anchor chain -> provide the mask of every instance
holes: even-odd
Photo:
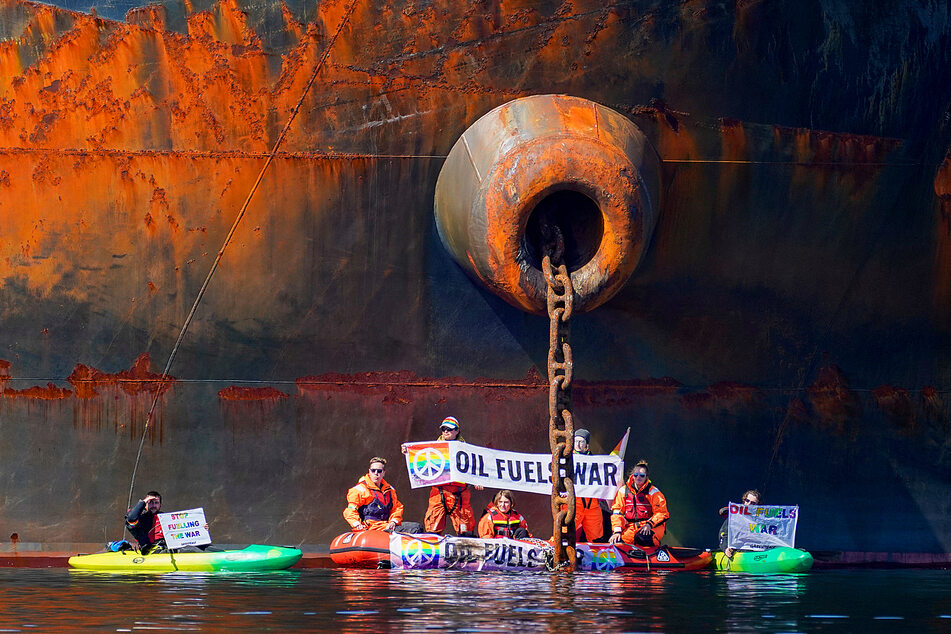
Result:
[[[552,483],[551,504],[554,527],[554,558],[551,568],[575,570],[576,564],[576,538],[575,523],[576,505],[574,485],[573,443],[574,425],[571,410],[571,387],[573,364],[572,353],[569,341],[569,320],[572,313],[574,293],[570,277],[563,261],[564,243],[561,233],[556,226],[542,230],[546,242],[542,268],[547,285],[547,310],[550,322],[548,363],[549,391],[549,439],[552,452]]]

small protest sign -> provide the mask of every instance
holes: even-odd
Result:
[[[212,543],[203,508],[197,508],[169,513],[160,513],[158,517],[162,527],[167,547],[171,549],[208,544]]]

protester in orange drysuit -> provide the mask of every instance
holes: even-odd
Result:
[[[653,485],[648,476],[648,465],[646,461],[639,461],[633,469],[626,483],[620,486],[613,503],[611,520],[613,532],[609,541],[613,544],[619,541],[640,546],[654,547],[659,546],[665,532],[665,526],[669,516],[665,497],[658,488]]]
[[[595,498],[588,498],[576,497],[576,507],[575,524],[577,541],[594,542],[603,535],[603,519],[599,500]],[[579,454],[590,455],[590,450],[589,446],[590,434],[587,429],[577,429],[574,434],[574,452]]]
[[[431,487],[428,507],[424,519],[425,532],[441,534],[445,528],[446,516],[449,516],[457,535],[472,535],[476,527],[474,516],[470,500],[471,495],[467,484],[459,483],[451,483],[442,485]],[[464,441],[460,431],[459,421],[455,417],[449,416],[441,422],[439,435],[437,441]],[[482,490],[482,486],[474,485],[475,490]],[[403,445],[403,453],[407,452],[407,446]]]
[[[343,516],[353,530],[381,530],[392,531],[402,523],[403,504],[398,501],[395,489],[384,480],[386,459],[375,457],[370,460],[368,473],[361,478],[357,485],[349,489],[347,496],[348,505],[343,512]]]
[[[527,527],[527,522],[521,514],[514,510],[514,496],[510,490],[501,490],[495,496],[494,501],[480,520],[478,528],[479,537],[487,539],[491,538],[506,537],[521,539],[531,537]]]
[[[442,533],[445,527],[446,517],[448,515],[457,534],[472,534],[476,528],[476,522],[470,500],[471,494],[469,490],[469,485],[462,483],[452,483],[431,488],[428,507],[424,519],[424,525],[426,532],[435,533]],[[436,440],[447,441],[455,440],[464,442],[458,421],[455,417],[449,416],[442,421],[440,427],[440,435]],[[482,486],[474,485],[477,490],[482,490]]]

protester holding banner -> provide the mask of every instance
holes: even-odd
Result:
[[[142,553],[147,554],[153,550],[165,547],[164,535],[162,527],[158,517],[162,504],[161,495],[156,491],[149,491],[133,508],[129,510],[125,518],[126,527],[136,540]]]
[[[357,485],[349,489],[347,496],[348,505],[343,512],[343,516],[353,530],[379,530],[392,531],[401,525],[404,506],[398,500],[395,489],[386,482],[384,478],[386,459],[374,456],[370,461],[368,473],[361,478]]]
[[[725,518],[721,526],[719,533],[719,549],[724,551],[724,553],[728,558],[732,558],[735,551],[735,549],[728,547],[728,531],[729,519],[728,515],[729,507],[727,506],[721,508],[719,512],[720,516]],[[763,503],[763,499],[761,494],[757,489],[752,489],[745,492],[742,497],[742,502],[745,506],[752,505],[759,505]]]
[[[594,542],[602,537],[604,531],[602,511],[597,498],[576,497],[576,512],[575,516],[576,536],[578,541],[589,542]],[[591,455],[589,444],[590,432],[585,429],[577,429],[574,434],[574,452],[583,455]]]
[[[487,539],[506,537],[518,539],[523,539],[531,537],[524,517],[514,509],[514,496],[510,490],[502,490],[495,495],[493,503],[480,520],[478,528],[479,537]]]
[[[761,496],[755,491],[748,491],[745,495],[742,503],[732,502],[728,505],[727,542],[724,554],[731,558],[735,553],[743,551],[762,551],[779,547],[794,548],[799,514],[799,506],[764,505]]]
[[[476,525],[470,499],[471,495],[468,484],[453,482],[432,487],[424,520],[425,532],[441,534],[445,530],[446,517],[449,516],[457,535],[472,535]],[[448,416],[440,424],[440,434],[435,440],[465,442],[461,434],[459,421],[454,416]],[[408,450],[405,444],[401,449],[405,455]],[[483,490],[481,485],[473,485],[476,490]]]
[[[619,541],[640,546],[655,547],[659,546],[665,533],[665,527],[669,516],[665,496],[649,479],[648,463],[642,460],[638,462],[632,470],[626,484],[620,486],[614,498],[611,521],[613,532],[609,541],[613,544]]]

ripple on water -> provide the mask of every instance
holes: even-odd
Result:
[[[747,576],[680,572],[646,574],[629,572],[560,574],[471,573],[456,571],[375,571],[311,570],[253,575],[166,575],[162,576],[78,575],[61,570],[0,570],[0,631],[46,630],[127,631],[134,629],[266,629],[285,630],[319,627],[347,632],[372,630],[490,632],[516,629],[528,631],[671,631],[748,630],[767,623],[770,630],[802,631],[834,623],[858,629],[861,623],[899,621],[906,631],[932,630],[951,617],[951,599],[946,571],[816,571],[806,575]],[[141,605],[149,605],[148,619],[142,619]]]

